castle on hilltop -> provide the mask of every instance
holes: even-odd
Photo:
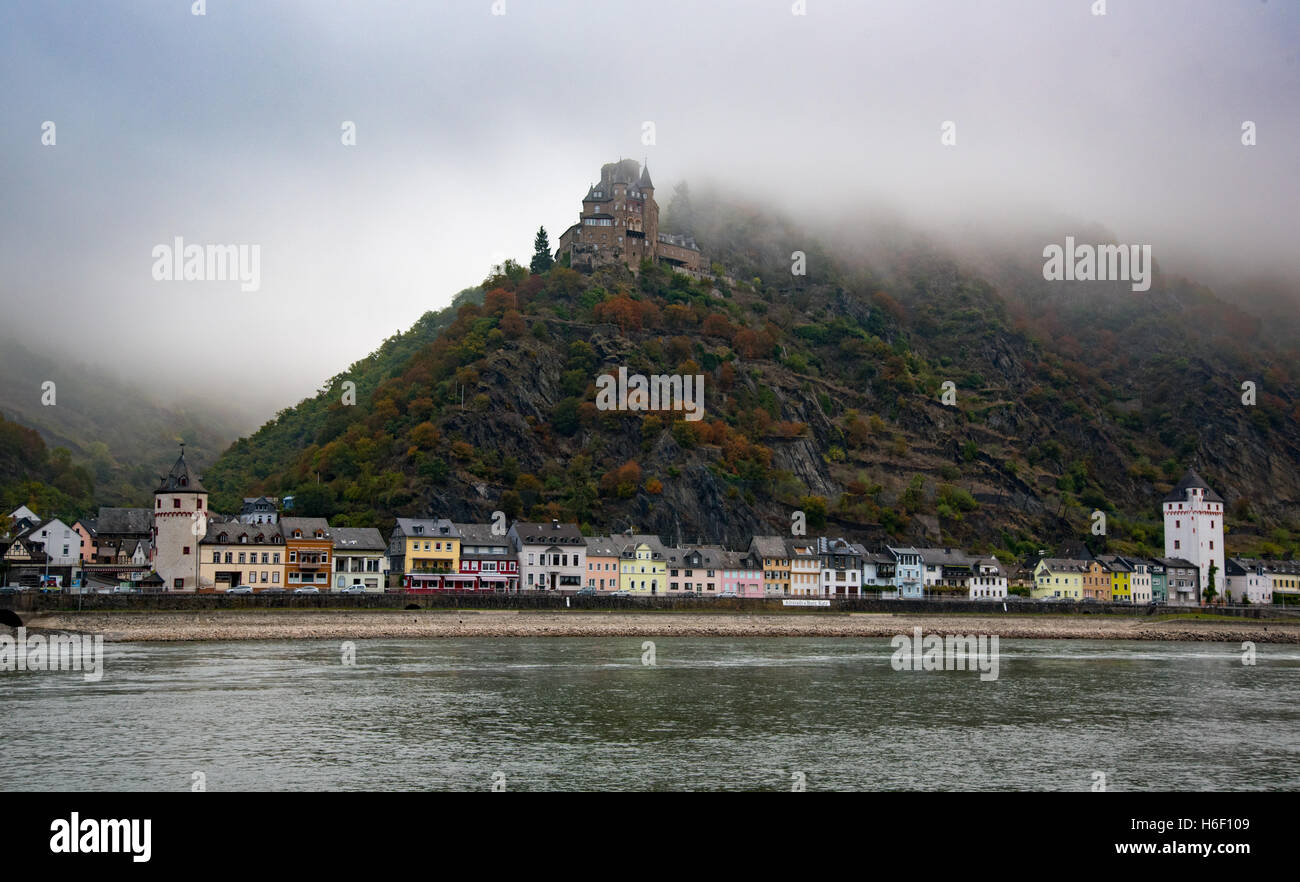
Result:
[[[562,261],[567,254],[571,268],[589,271],[601,266],[623,263],[636,273],[645,259],[692,273],[701,273],[704,263],[702,254],[693,237],[659,231],[659,208],[654,198],[654,186],[648,171],[633,159],[602,165],[600,183],[591,185],[584,199],[578,222],[566,230],[560,237],[557,258]]]

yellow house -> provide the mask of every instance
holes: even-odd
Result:
[[[792,560],[784,539],[778,536],[753,536],[749,550],[754,557],[762,560],[764,588],[766,594],[789,595],[791,590]]]
[[[390,572],[401,574],[403,586],[409,590],[425,591],[436,590],[455,590],[460,582],[460,533],[449,519],[416,519],[398,518],[389,544]]]
[[[1083,596],[1083,577],[1087,569],[1087,563],[1081,560],[1069,559],[1054,559],[1042,558],[1034,569],[1034,586],[1030,594],[1034,599],[1047,598],[1067,600],[1080,600]]]
[[[248,585],[257,593],[272,588],[284,589],[286,585],[286,546],[278,524],[246,524],[235,522],[216,522],[208,521],[206,534],[199,544],[199,592],[224,591],[237,586]]]
[[[625,545],[620,553],[619,589],[631,593],[647,595],[654,595],[662,592],[666,586],[666,564],[663,554],[651,548],[649,544],[643,542]]]
[[[1132,598],[1131,586],[1132,568],[1123,558],[1116,556],[1108,556],[1101,559],[1110,572],[1111,578],[1111,602],[1130,602]]]

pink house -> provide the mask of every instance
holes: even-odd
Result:
[[[741,597],[765,597],[762,561],[747,552],[728,551],[723,554],[721,574],[722,593],[733,593]]]

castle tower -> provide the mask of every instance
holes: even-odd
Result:
[[[1200,589],[1202,593],[1208,585],[1211,563],[1216,565],[1216,589],[1219,596],[1223,596],[1225,583],[1225,556],[1223,538],[1224,500],[1193,470],[1189,469],[1180,482],[1163,500],[1165,547],[1165,558],[1182,558],[1197,566],[1200,572]]]
[[[646,252],[644,256],[654,261],[657,255],[658,217],[659,210],[654,195],[654,186],[649,174],[647,162],[642,168],[638,184],[638,190],[642,195],[644,199],[643,222],[644,240]]]
[[[155,505],[153,514],[154,568],[163,581],[165,591],[195,591],[197,587],[199,543],[205,534],[208,516],[208,495],[196,475],[191,473],[182,444],[180,456],[167,476],[161,477],[159,486],[155,491]]]

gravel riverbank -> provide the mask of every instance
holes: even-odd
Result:
[[[402,611],[286,611],[258,611],[41,613],[26,622],[29,628],[103,634],[106,640],[124,642],[155,641],[406,638],[425,637],[715,636],[720,637],[891,637],[921,627],[925,633],[994,635],[1007,638],[1056,639],[1130,639],[1135,640],[1300,643],[1300,625],[1273,621],[1128,618],[1112,616],[1002,616],[923,614],[765,614],[680,612]]]

